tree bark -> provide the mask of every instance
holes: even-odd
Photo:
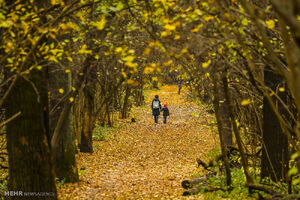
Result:
[[[243,166],[245,175],[246,176],[247,184],[251,184],[254,183],[254,180],[251,175],[249,171],[249,167],[248,160],[245,154],[245,148],[244,148],[241,136],[236,122],[236,118],[234,112],[234,108],[231,93],[229,88],[229,84],[226,76],[223,76],[222,78],[222,82],[224,86],[224,89],[226,100],[228,104],[230,119],[232,125],[236,140],[239,150],[241,157],[241,162]],[[224,71],[227,72],[227,70]]]
[[[222,152],[222,159],[225,167],[226,177],[226,182],[228,186],[231,185],[231,173],[230,169],[229,160],[227,156],[227,150],[226,145],[224,141],[224,133],[223,135],[224,129],[224,122],[220,111],[220,107],[219,102],[220,102],[219,93],[220,89],[218,88],[220,87],[218,83],[220,81],[220,77],[216,69],[214,69],[213,81],[214,87],[214,103],[213,101],[215,113],[217,121],[219,137],[220,137],[220,144]],[[216,66],[213,67],[216,68]]]
[[[59,114],[59,118],[54,131],[53,137],[51,142],[53,157],[54,155],[56,177],[62,180],[63,178],[67,182],[78,182],[79,178],[78,174],[78,170],[76,164],[76,160],[75,155],[76,151],[74,130],[73,127],[73,123],[72,102],[69,101],[69,99],[66,99],[63,106],[62,112]],[[65,83],[66,87],[66,93],[72,92],[72,78],[70,72],[67,76],[67,83]]]
[[[129,103],[129,99],[131,91],[131,87],[127,85],[126,87],[124,99],[122,109],[122,116],[121,114],[122,119],[126,119],[128,117]]]
[[[26,80],[22,77],[18,77],[18,78],[8,97],[6,102],[7,114],[10,116],[20,111],[21,111],[21,115],[17,118],[7,125],[7,148],[9,156],[9,175],[8,190],[12,191],[35,192],[48,192],[48,195],[42,196],[28,196],[21,199],[57,199],[56,191],[55,178],[50,151],[48,138],[49,134],[48,97],[47,72],[46,70],[38,71],[33,69]]]
[[[92,89],[86,86],[84,89],[84,98],[83,116],[84,117],[83,122],[83,126],[82,130],[81,135],[80,152],[91,153],[93,153],[92,139],[92,135],[94,127],[95,127],[94,122],[95,124],[94,118],[96,118],[92,115],[94,115],[93,109],[94,111],[94,92],[90,90]]]
[[[263,105],[263,138],[262,136],[263,144],[263,148],[261,162],[261,178],[270,177],[274,181],[285,180],[288,167],[288,140],[287,136],[283,132],[280,123],[276,116],[267,99],[264,96]],[[276,92],[283,80],[280,76],[274,73],[270,68],[271,67],[266,67],[264,71],[264,77],[266,86]],[[276,105],[278,105],[278,111],[284,115],[284,109],[281,103],[277,102]],[[278,92],[278,96],[284,101],[286,100],[286,93],[282,92]],[[276,102],[276,97],[272,99]]]

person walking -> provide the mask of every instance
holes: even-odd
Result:
[[[156,94],[155,97],[152,102],[151,109],[152,107],[152,114],[154,117],[154,122],[157,123],[158,123],[158,116],[160,115],[161,105],[159,98],[158,94],[157,96]]]
[[[164,103],[163,107],[161,111],[163,112],[163,123],[167,124],[166,123],[167,121],[167,116],[169,116],[169,110],[167,106],[167,103]]]
[[[180,92],[182,87],[182,80],[178,80],[178,93],[180,96]]]

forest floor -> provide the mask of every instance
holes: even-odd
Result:
[[[211,131],[208,125],[212,123],[214,119],[213,115],[206,113],[204,106],[199,105],[194,102],[187,99],[187,95],[184,87],[181,95],[177,95],[177,86],[163,86],[161,90],[153,91],[147,91],[146,102],[145,106],[134,108],[131,114],[135,116],[136,122],[132,123],[128,120],[118,120],[119,128],[112,132],[110,134],[105,141],[94,141],[94,153],[90,154],[78,153],[77,161],[80,177],[80,182],[72,184],[61,184],[59,191],[59,200],[74,199],[201,199],[201,196],[182,197],[183,189],[181,186],[182,181],[196,175],[205,173],[201,167],[197,168],[196,157],[207,161],[206,154],[218,144],[217,137],[215,131]],[[162,104],[167,101],[170,113],[167,124],[163,124],[161,115],[158,124],[154,124],[150,104],[155,94],[158,94]]]

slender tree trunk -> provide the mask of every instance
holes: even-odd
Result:
[[[220,85],[217,83],[220,81],[219,74],[215,73],[213,76],[214,90],[214,101],[213,101],[216,118],[217,119],[218,131],[220,140],[220,144],[222,152],[222,159],[225,167],[226,179],[226,183],[228,186],[231,185],[231,176],[229,160],[227,156],[227,150],[226,145],[224,141],[224,133],[223,135],[224,129],[224,122],[220,111],[220,107],[219,103],[220,101],[219,94],[220,88],[219,90]]]
[[[223,130],[222,134],[223,136],[224,140],[224,144],[227,148],[228,147],[233,145],[232,134],[232,129],[229,116],[229,110],[228,105],[225,99],[224,90],[221,93],[220,91],[223,88],[218,88],[220,95],[222,95],[221,100],[219,111],[220,113],[220,117],[222,118],[223,124],[222,122]],[[220,87],[222,87],[221,85]]]
[[[126,88],[125,95],[123,103],[122,112],[122,119],[126,119],[128,117],[128,113],[129,99],[131,91],[131,87],[127,85]]]
[[[35,192],[49,192],[44,196],[28,196],[21,199],[57,199],[56,192],[55,178],[49,146],[49,141],[47,137],[49,134],[48,100],[47,71],[45,70],[37,71],[32,69],[26,81],[22,76],[18,78],[6,102],[7,114],[9,116],[21,111],[21,115],[17,118],[7,125],[7,148],[9,156],[9,175],[8,190],[12,191]]]
[[[263,148],[261,162],[261,174],[262,178],[266,177],[270,177],[274,181],[285,180],[288,167],[288,138],[283,132],[281,128],[280,123],[266,98],[264,98],[263,103],[263,144]],[[265,82],[266,86],[276,92],[283,80],[280,76],[274,73],[270,68],[271,67],[266,67],[264,73]],[[278,111],[282,114],[284,114],[284,109],[281,103],[277,102],[278,107]],[[286,100],[286,93],[282,92],[278,92],[278,96],[284,101]],[[276,100],[275,98],[272,99]]]
[[[241,136],[236,122],[236,116],[235,118],[233,103],[231,94],[226,76],[223,76],[222,78],[222,82],[224,86],[224,89],[226,100],[228,104],[230,119],[233,129],[238,147],[240,152],[241,158],[241,162],[243,166],[245,175],[246,176],[247,184],[253,184],[254,182],[254,180],[251,175],[249,171],[249,167],[248,160],[245,154],[245,148],[244,148]],[[224,71],[227,72],[227,71],[228,70]]]
[[[76,163],[75,152],[76,154],[75,138],[73,126],[73,116],[72,109],[73,105],[67,98],[64,104],[62,112],[61,112],[54,132],[54,136],[52,142],[52,151],[54,158],[55,162],[55,166],[56,176],[60,179],[65,179],[66,182],[78,182],[79,178]],[[72,91],[72,81],[71,72],[67,76],[66,91],[67,93]]]
[[[219,101],[218,103],[219,107],[219,114],[222,119],[222,130],[221,134],[223,135],[223,141],[226,148],[233,145],[233,142],[232,137],[233,139],[232,130],[232,126],[230,121],[229,108],[228,103],[226,100],[224,89],[225,86],[221,84],[217,89],[218,89],[218,93]],[[217,71],[218,75],[214,78],[217,78],[217,82],[222,81],[220,80],[226,76],[227,75],[223,72],[221,71]]]
[[[94,93],[91,89],[86,86],[84,89],[84,98],[83,116],[84,117],[83,122],[83,126],[81,134],[81,138],[80,149],[81,152],[92,153],[93,151],[92,140],[92,136],[93,130],[95,125],[93,124],[95,123],[94,118]]]

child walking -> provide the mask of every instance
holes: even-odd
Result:
[[[164,103],[163,107],[161,111],[163,112],[163,123],[167,124],[166,123],[167,121],[167,116],[169,116],[169,110],[167,106],[167,103]]]

